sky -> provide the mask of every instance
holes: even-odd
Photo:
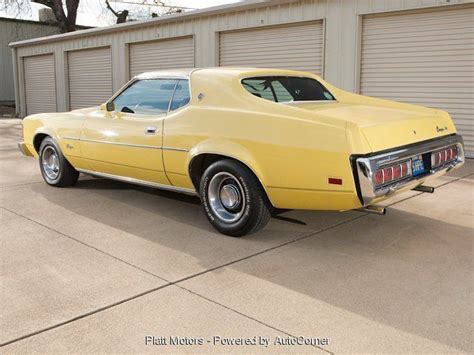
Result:
[[[88,26],[107,26],[115,23],[115,18],[105,6],[105,0],[81,0],[78,11],[77,24]],[[124,9],[128,9],[130,13],[129,17],[137,20],[150,18],[152,12],[159,12],[161,8],[157,7],[128,4],[131,2],[143,2],[144,0],[109,0],[112,7],[117,11]],[[195,9],[222,5],[236,2],[240,0],[165,0],[164,2],[170,5],[179,6]],[[38,10],[44,6],[32,3],[28,0],[22,0],[27,4],[22,12],[18,16],[15,8],[4,9],[0,7],[0,17],[14,17],[33,20],[38,20]],[[154,0],[145,0],[149,3],[153,3]],[[121,3],[124,1],[128,3]],[[0,0],[0,4],[3,2]]]

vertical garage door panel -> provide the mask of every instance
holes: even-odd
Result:
[[[163,69],[180,68],[190,68],[194,67],[194,45],[192,36],[186,38],[148,42],[144,43],[130,44],[129,48],[130,64],[130,78],[142,73],[148,71],[154,71]]]
[[[448,111],[454,119],[459,132],[465,140],[466,153],[474,158],[474,25],[472,20],[474,16],[474,7],[465,8],[445,9],[437,11],[417,12],[385,16],[366,17],[363,22],[360,89],[362,94],[432,107]]]
[[[97,49],[74,51],[68,53],[68,65],[69,85],[70,107],[72,110],[101,104],[111,97],[112,93],[112,83],[111,56],[110,47]]]
[[[223,33],[219,37],[219,65],[224,66],[238,66],[261,67],[291,69],[308,71],[321,75],[322,71],[324,51],[324,40],[323,21],[316,23],[278,27]]]
[[[55,80],[54,57],[51,53],[47,55],[33,56],[24,58],[24,70],[26,102],[26,109],[27,115],[46,112],[56,112],[56,89]]]

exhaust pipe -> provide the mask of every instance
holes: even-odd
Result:
[[[382,206],[374,205],[370,205],[363,208],[358,209],[358,211],[363,212],[371,213],[381,215],[385,215],[386,213],[386,208]]]
[[[419,185],[411,190],[420,192],[429,193],[433,193],[435,190],[435,188],[430,186]]]

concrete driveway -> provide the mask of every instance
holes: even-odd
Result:
[[[21,137],[20,120],[0,120],[0,335],[1,353],[80,353],[103,352],[125,353],[162,352],[281,352],[285,351],[327,353],[358,352],[428,353],[473,352],[473,227],[474,164],[471,160],[460,170],[435,182],[438,188],[434,194],[407,193],[387,203],[391,205],[385,217],[357,212],[287,212],[283,216],[303,221],[305,225],[275,219],[260,233],[239,240],[217,234],[208,223],[197,199],[105,180],[82,177],[75,188],[60,189],[49,187],[41,180],[37,160],[21,156],[15,144]],[[284,342],[300,336],[310,343],[306,345],[278,345],[274,339]],[[228,345],[240,337],[250,344],[237,346]],[[177,340],[182,345],[169,345]],[[261,344],[270,339],[268,347]]]

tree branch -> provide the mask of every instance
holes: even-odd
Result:
[[[113,9],[109,3],[109,1],[107,0],[105,2],[106,4],[108,9],[117,17],[120,15]]]

